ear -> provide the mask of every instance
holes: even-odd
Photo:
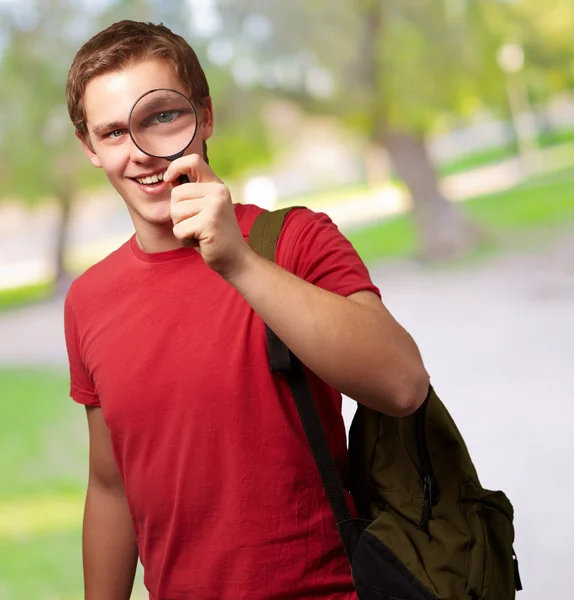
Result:
[[[80,142],[83,149],[93,166],[97,168],[101,168],[102,166],[101,162],[98,156],[94,152],[89,141],[87,141],[78,133],[76,133],[76,136]]]
[[[213,134],[214,122],[213,109],[211,97],[208,97],[205,102],[204,106],[200,108],[200,112],[201,136],[204,141],[208,140]]]

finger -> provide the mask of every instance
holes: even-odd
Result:
[[[172,204],[170,208],[170,215],[174,224],[180,223],[181,221],[195,217],[204,210],[205,206],[203,202],[196,200],[188,200]]]
[[[173,230],[174,236],[183,243],[187,245],[193,245],[197,246],[200,240],[202,233],[205,228],[205,219],[199,214],[193,217],[185,219],[180,221],[174,225]]]
[[[208,183],[188,183],[173,188],[171,192],[171,199],[172,203],[175,203],[187,200],[195,199],[199,199],[218,192],[217,188],[213,186],[217,186],[220,184]]]
[[[171,162],[164,176],[164,180],[170,183],[174,183],[180,175],[187,175],[192,183],[221,182],[210,167],[200,155],[196,154],[191,154],[182,157]]]

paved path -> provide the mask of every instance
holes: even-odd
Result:
[[[571,597],[569,572],[573,549],[574,515],[570,501],[574,497],[572,425],[574,421],[574,395],[571,382],[574,362],[574,236],[558,241],[552,248],[539,254],[506,256],[472,268],[429,270],[407,262],[371,269],[375,280],[381,289],[387,306],[417,339],[434,384],[465,436],[485,486],[504,488],[516,507],[517,547],[526,588],[518,600],[567,600]],[[0,315],[0,364],[36,363],[65,364],[61,300]],[[346,421],[352,416],[352,402],[345,402]]]

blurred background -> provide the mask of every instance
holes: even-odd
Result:
[[[567,600],[574,531],[571,472],[574,459],[572,394],[569,383],[574,357],[574,2],[565,0],[187,0],[0,0],[0,600],[76,600],[82,597],[80,531],[87,472],[87,430],[83,410],[69,399],[62,321],[62,299],[73,278],[129,238],[133,229],[121,200],[82,155],[66,113],[64,82],[75,51],[95,32],[121,18],[162,22],[191,41],[208,73],[215,108],[216,134],[208,147],[211,164],[239,202],[253,202],[268,208],[298,204],[328,213],[364,257],[389,309],[417,340],[435,386],[465,435],[485,487],[505,490],[515,505],[518,555],[525,589],[518,597],[524,600]],[[345,420],[349,423],[355,406],[345,399]],[[140,576],[133,598],[145,598]]]

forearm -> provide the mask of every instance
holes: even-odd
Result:
[[[301,279],[255,254],[250,254],[245,265],[230,278],[230,282],[277,335],[312,371],[341,392],[372,408],[388,414],[405,414],[414,410],[424,397],[428,384],[428,378],[416,345],[410,336],[382,306],[375,308],[321,289]]]
[[[85,600],[129,600],[133,586],[137,563],[137,550],[125,494],[112,492],[89,484],[86,500],[83,529],[83,551],[85,594]]]

